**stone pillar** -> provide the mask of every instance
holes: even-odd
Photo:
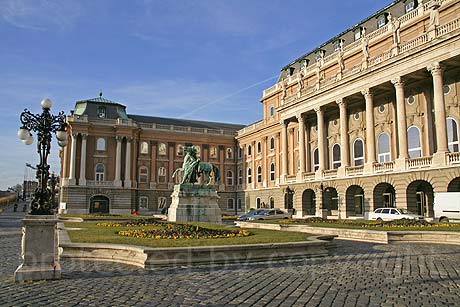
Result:
[[[300,168],[298,172],[298,180],[302,181],[302,174],[307,171],[306,170],[306,162],[305,147],[306,149],[305,142],[305,120],[302,115],[303,114],[299,114],[298,113],[297,118],[299,125],[299,150]]]
[[[121,186],[121,147],[122,139],[124,139],[120,136],[116,136],[116,143],[117,141],[116,150],[116,155],[115,170],[115,174],[114,185],[117,186]]]
[[[82,186],[85,186],[86,184],[86,158],[87,138],[87,134],[82,134],[82,142],[81,151],[80,170],[80,176],[78,184]]]
[[[396,104],[398,132],[398,146],[399,152],[398,159],[404,159],[408,158],[407,132],[406,112],[405,107],[404,82],[401,79],[401,77],[397,77],[391,80],[394,85],[396,93]]]
[[[59,261],[58,250],[59,243],[57,233],[57,218],[53,215],[28,215],[23,219],[22,256],[23,262],[14,273],[15,282],[39,280],[59,279],[61,276],[61,269]]]
[[[431,73],[433,78],[434,104],[434,108],[436,132],[436,154],[440,154],[444,155],[448,150],[447,132],[446,117],[444,97],[443,88],[443,82],[442,69],[439,62],[435,62],[427,68]]]
[[[127,138],[126,147],[126,153],[125,170],[125,174],[124,187],[126,188],[130,188],[131,186],[131,144],[132,138],[128,137],[130,138]]]
[[[77,142],[77,138],[78,134],[76,133],[72,133],[71,136],[71,151],[70,164],[69,181],[69,185],[75,185],[76,183],[75,173],[76,163],[76,154]]]
[[[325,168],[326,149],[325,148],[325,135],[324,114],[320,107],[315,107],[315,111],[317,115],[317,120],[318,142],[319,165],[319,166],[318,170],[320,174]]]
[[[157,157],[157,145],[158,145],[157,141],[152,141],[150,142],[151,148],[151,159],[150,178],[150,188],[152,189],[156,187],[157,169],[156,163]]]
[[[311,157],[310,138],[310,127],[308,126],[306,120],[305,122],[305,165],[305,169],[307,173],[311,172]]]
[[[375,148],[376,144],[375,139],[374,120],[374,116],[373,107],[374,109],[373,100],[373,95],[370,89],[368,88],[361,91],[365,99],[366,117],[366,150],[367,148],[366,155],[367,153],[366,162],[371,166],[376,160],[376,152]]]
[[[227,184],[227,175],[225,167],[225,160],[226,156],[225,151],[225,147],[221,145],[219,145],[218,148],[219,161],[219,165],[221,180],[219,187],[220,192],[221,191],[225,191],[225,188]]]
[[[256,143],[254,140],[251,145],[252,149],[251,158],[252,170],[251,177],[252,175],[251,181],[252,189],[255,189],[257,185],[257,178],[256,159]]]
[[[267,137],[263,137],[262,142],[263,158],[263,162],[262,166],[263,166],[262,178],[263,186],[264,188],[268,186],[269,177],[268,173],[270,169],[270,165],[268,165],[267,160],[267,151],[268,153],[267,146]]]
[[[350,165],[349,158],[349,148],[348,125],[347,103],[341,98],[336,100],[337,105],[338,103],[340,114],[340,131],[341,153],[341,167],[345,167]]]
[[[281,183],[284,183],[287,175],[288,175],[287,169],[288,167],[288,142],[287,138],[288,138],[287,124],[285,121],[281,121],[280,124],[282,128],[281,137],[282,156],[281,163]]]

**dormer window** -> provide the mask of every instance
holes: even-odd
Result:
[[[358,27],[358,28],[354,30],[354,40],[356,41],[361,39],[363,35],[363,27]]]
[[[388,21],[388,13],[385,13],[377,17],[377,28],[380,28],[386,25]]]
[[[100,118],[106,118],[106,108],[102,106],[99,106],[97,109],[97,117]]]
[[[295,70],[295,68],[293,67],[289,67],[287,70],[287,77],[288,77],[292,76]]]
[[[408,1],[407,3],[406,1],[405,8],[405,12],[407,13],[413,11],[416,7],[416,2],[414,1]]]
[[[335,51],[342,50],[344,42],[344,40],[342,39],[340,39],[336,41],[334,45],[334,49]]]

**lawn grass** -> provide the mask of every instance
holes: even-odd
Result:
[[[202,246],[234,245],[268,243],[295,242],[306,241],[310,235],[298,232],[284,232],[271,230],[257,229],[247,229],[253,234],[246,237],[215,238],[209,239],[159,239],[139,238],[122,236],[117,234],[117,231],[135,229],[151,229],[155,226],[111,227],[97,226],[98,221],[87,221],[79,223],[75,223],[65,222],[66,228],[83,228],[83,230],[68,230],[69,237],[73,243],[107,243],[133,245],[152,247],[179,247]],[[191,224],[209,228],[220,229],[241,229],[239,228],[230,228],[224,225],[201,223],[191,223]]]
[[[419,225],[415,226],[399,225],[388,226],[382,225],[375,225],[377,221],[365,220],[330,220],[327,222],[310,222],[304,221],[300,220],[269,220],[255,221],[258,223],[265,223],[285,225],[302,225],[314,227],[348,229],[372,230],[379,231],[439,231],[460,232],[460,224],[456,223],[433,223],[429,225]]]

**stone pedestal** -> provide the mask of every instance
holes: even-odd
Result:
[[[27,281],[53,279],[59,279],[61,276],[61,268],[59,263],[58,250],[57,220],[55,215],[27,215],[23,220],[22,254],[23,262],[16,270],[14,274],[15,281]]]
[[[215,186],[209,185],[178,184],[174,186],[174,190],[172,194],[172,203],[168,210],[168,221],[175,222],[199,222],[222,223],[222,218],[221,211],[218,205],[218,195]]]

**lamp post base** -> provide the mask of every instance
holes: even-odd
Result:
[[[22,254],[23,262],[17,269],[14,274],[15,282],[53,279],[59,279],[61,276],[61,268],[59,262],[58,249],[57,220],[55,215],[27,215],[23,220]]]

